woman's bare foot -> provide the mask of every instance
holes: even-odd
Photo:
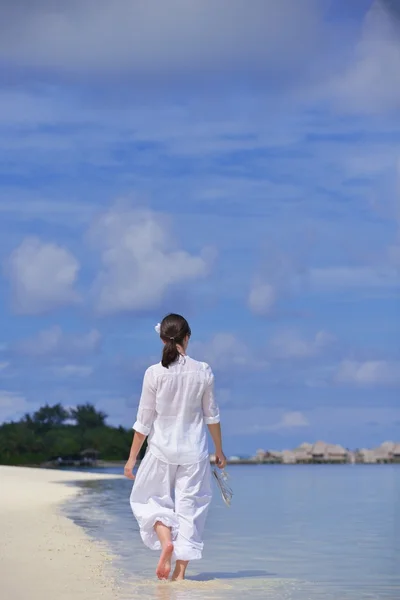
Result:
[[[171,561],[172,555],[174,548],[173,544],[171,540],[171,528],[167,527],[162,521],[157,521],[154,526],[155,531],[160,542],[162,550],[158,564],[156,570],[156,574],[159,579],[168,579],[170,573],[171,567]]]
[[[189,561],[187,561],[177,560],[174,572],[172,576],[172,581],[183,581],[185,578],[185,574]]]
[[[163,546],[159,561],[156,570],[156,574],[159,579],[168,579],[171,569],[171,559],[174,548],[172,542],[168,542]]]

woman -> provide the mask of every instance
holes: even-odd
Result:
[[[148,449],[138,471],[130,499],[132,510],[139,524],[142,540],[150,549],[162,550],[156,571],[158,579],[169,579],[172,558],[176,560],[172,581],[183,580],[189,560],[201,559],[203,546],[202,535],[211,498],[211,474],[206,429],[207,424],[215,446],[216,465],[223,470],[227,462],[222,449],[219,409],[214,397],[214,376],[208,364],[191,359],[186,353],[191,333],[188,322],[181,315],[171,314],[165,317],[157,330],[164,345],[161,362],[148,368],[145,374],[136,422],[133,427],[135,433],[130,454],[124,472],[128,478],[134,479],[133,470],[141,447],[148,435]]]

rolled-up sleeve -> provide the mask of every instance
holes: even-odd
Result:
[[[211,369],[208,365],[205,365],[206,369],[207,380],[207,384],[203,394],[202,401],[202,406],[204,418],[204,421],[207,425],[219,423],[220,419],[219,407],[215,399],[214,388],[214,375]]]
[[[142,434],[148,436],[151,430],[155,416],[156,396],[156,387],[153,374],[149,368],[144,375],[141,398],[140,399],[136,420],[132,428],[137,432]]]

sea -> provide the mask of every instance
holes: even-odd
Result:
[[[188,568],[188,581],[181,583],[159,582],[154,575],[158,555],[143,546],[129,504],[132,482],[122,478],[80,484],[80,494],[63,508],[67,515],[86,530],[92,537],[108,544],[114,556],[113,563],[123,600],[298,600],[400,600],[400,465],[232,465],[227,469],[234,494],[231,506],[226,508],[216,486],[204,537],[205,546],[203,560],[191,562]],[[122,472],[118,467],[100,470],[114,474]]]

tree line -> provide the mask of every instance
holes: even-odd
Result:
[[[89,448],[98,451],[101,459],[106,460],[125,460],[128,456],[133,434],[131,429],[110,426],[106,424],[107,415],[90,404],[83,404],[68,410],[60,404],[51,405],[47,404],[31,414],[26,414],[21,420],[0,424],[0,464],[13,465],[37,465],[60,457],[77,455]]]

